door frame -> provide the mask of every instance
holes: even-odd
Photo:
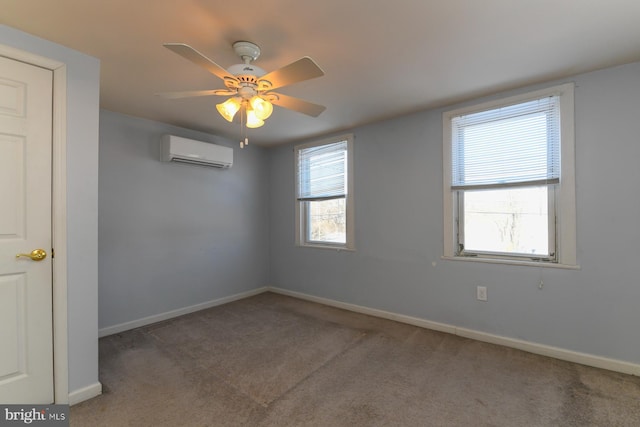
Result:
[[[52,248],[55,248],[55,258],[52,257],[52,274],[53,328],[52,332],[53,344],[53,370],[54,404],[69,404],[68,373],[67,280],[67,165],[66,157],[67,147],[67,131],[66,127],[67,109],[67,69],[64,63],[8,46],[0,44],[0,56],[15,60],[50,70],[53,74],[52,153]]]

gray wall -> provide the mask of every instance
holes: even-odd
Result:
[[[99,60],[0,24],[0,43],[64,63],[67,67],[67,237],[68,263],[67,267],[68,281],[68,345],[69,391],[73,392],[98,383],[98,342],[97,313],[98,283],[97,279],[98,263],[97,258],[98,242],[98,162]]]
[[[629,65],[576,76],[576,96],[577,242],[580,271],[442,260],[442,109],[427,111],[355,129],[355,172],[356,252],[294,247],[294,164],[291,144],[271,150],[270,183],[271,285],[295,291],[499,335],[640,364],[640,309],[640,283],[637,266],[640,208],[637,186],[640,181],[640,119],[640,62]],[[476,285],[488,286],[488,302],[475,301]],[[545,284],[542,290],[537,287],[541,278]]]
[[[268,158],[265,150],[253,145],[241,150],[237,144],[202,133],[102,110],[100,114],[99,249],[99,326],[105,328],[224,297],[264,286],[268,275]],[[229,170],[160,162],[160,136],[166,133],[234,147],[234,164]]]

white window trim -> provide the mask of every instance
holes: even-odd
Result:
[[[354,138],[353,134],[346,134],[294,146],[294,158],[295,190],[294,194],[295,202],[295,242],[296,246],[326,249],[355,251],[354,202],[354,187],[353,183],[354,171],[353,165],[354,163],[353,146]],[[345,200],[346,208],[346,244],[323,242],[309,242],[304,238],[305,216],[305,212],[301,202],[297,200],[298,188],[299,183],[297,177],[299,164],[298,163],[298,150],[340,142],[347,141],[347,195]]]
[[[443,112],[443,204],[444,236],[443,259],[465,261],[566,268],[577,268],[576,243],[575,161],[574,98],[574,83],[568,83],[511,97],[494,100],[450,111]],[[456,256],[455,248],[456,236],[455,213],[457,198],[451,189],[452,147],[451,140],[452,136],[451,119],[456,116],[488,110],[554,95],[560,96],[561,138],[561,179],[557,188],[558,196],[556,207],[556,231],[558,256],[556,263],[505,259]]]

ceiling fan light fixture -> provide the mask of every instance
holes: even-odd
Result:
[[[224,102],[216,105],[216,108],[222,117],[226,119],[227,121],[232,122],[235,115],[240,109],[242,105],[240,98],[236,97],[232,97],[234,98],[230,98]]]
[[[273,111],[273,105],[268,101],[258,96],[254,96],[250,101],[251,106],[254,112],[256,117],[261,120],[265,120],[270,117]]]

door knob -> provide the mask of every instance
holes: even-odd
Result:
[[[31,252],[31,253],[27,254],[21,253],[16,255],[16,258],[25,257],[27,257],[34,261],[41,261],[45,259],[47,255],[47,253],[42,249],[36,249]]]

